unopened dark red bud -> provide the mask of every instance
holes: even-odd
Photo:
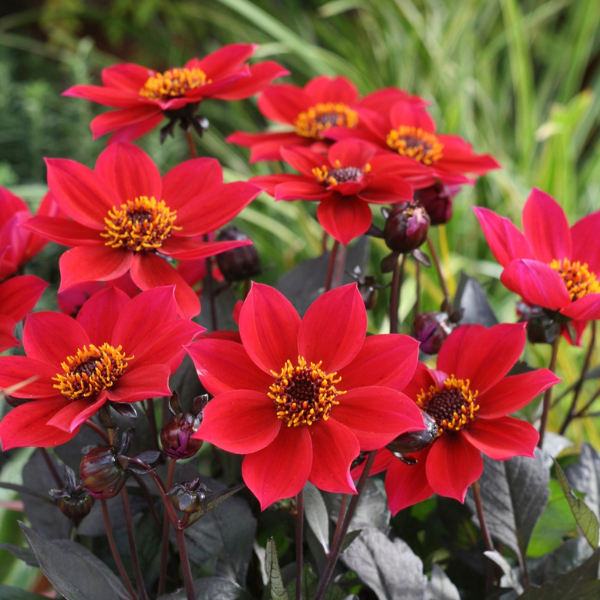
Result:
[[[456,326],[450,319],[449,315],[444,312],[433,311],[421,313],[415,318],[415,337],[421,343],[420,350],[428,354],[437,354],[441,348],[444,342]]]
[[[400,253],[409,253],[420,246],[426,241],[430,224],[430,219],[425,210],[417,201],[397,203],[392,208],[387,217],[384,232],[384,238],[387,245],[393,252]]]
[[[187,513],[195,513],[201,510],[207,511],[206,502],[206,494],[210,491],[204,484],[200,483],[200,479],[194,479],[193,481],[177,484],[166,494],[171,496],[171,501],[173,505],[177,510]]]
[[[74,521],[76,527],[83,518],[89,514],[93,502],[92,498],[82,485],[77,484],[74,471],[69,467],[65,465],[66,484],[64,488],[60,489],[53,489],[48,492],[56,501],[57,505],[63,514]]]
[[[422,430],[406,433],[399,436],[385,447],[394,453],[407,454],[422,450],[432,443],[436,439],[438,432],[438,428],[436,422],[430,415],[425,412],[420,412],[424,422],[424,429]]]
[[[184,459],[193,457],[199,451],[203,444],[202,440],[194,439],[191,437],[198,429],[202,421],[202,415],[195,416],[191,413],[187,412],[172,417],[161,430],[160,437],[164,452],[170,457],[176,459]]]
[[[91,450],[85,454],[80,465],[80,474],[83,484],[86,489],[93,497],[107,499],[114,497],[119,494],[121,490],[124,486],[129,476],[128,472],[124,470],[119,461],[120,457],[112,446],[103,446]]]
[[[260,261],[255,245],[247,245],[218,254],[216,257],[217,264],[222,274],[227,280],[232,282],[239,281],[261,274]],[[239,241],[249,239],[247,235],[234,227],[228,227],[220,231],[216,241]]]
[[[438,182],[433,185],[426,188],[415,191],[415,199],[418,200],[428,213],[431,221],[431,225],[438,225],[447,223],[451,219],[453,206],[453,198],[461,189],[461,185],[446,185]]]

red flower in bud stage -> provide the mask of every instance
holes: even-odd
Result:
[[[463,502],[468,487],[481,476],[483,465],[480,451],[494,460],[505,460],[514,456],[532,456],[540,434],[527,422],[506,416],[521,408],[542,392],[560,380],[547,368],[512,376],[505,377],[519,357],[526,343],[525,324],[501,324],[488,329],[478,325],[458,327],[448,338],[440,350],[437,361],[437,370],[430,370],[420,362],[411,382],[403,391],[437,422],[438,432],[436,440],[427,448],[409,456],[418,462],[411,466],[396,458],[388,449],[378,453],[372,472],[377,473],[387,469],[385,483],[390,509],[394,514],[406,507],[426,499],[435,493]]]
[[[173,286],[146,291],[131,299],[123,292],[113,287],[97,293],[84,304],[76,319],[55,312],[38,312],[28,316],[23,335],[23,344],[27,357],[13,356],[0,357],[0,389],[21,385],[11,395],[17,398],[36,399],[11,410],[0,424],[0,439],[4,450],[16,447],[46,447],[59,445],[73,438],[84,421],[96,413],[107,401],[131,403],[156,396],[170,395],[168,381],[170,374],[176,370],[184,355],[183,345],[191,341],[204,329],[191,321],[176,319],[177,309]]]
[[[289,146],[308,146],[317,151],[325,151],[331,143],[326,137],[326,132],[333,127],[349,130],[349,134],[355,131],[359,121],[357,107],[376,110],[398,100],[426,104],[421,98],[409,96],[405,91],[395,88],[386,88],[368,95],[359,102],[358,91],[348,79],[340,76],[332,78],[325,76],[320,76],[311,80],[303,87],[287,84],[276,85],[267,89],[258,99],[259,110],[268,119],[295,128],[286,132],[252,134],[243,132],[236,132],[227,138],[228,142],[251,148],[251,163],[263,160],[280,160],[282,157],[280,152],[281,148]]]
[[[0,284],[0,352],[20,344],[14,336],[14,329],[17,323],[26,317],[34,307],[48,285],[47,283],[35,276],[29,275],[11,278]]]
[[[335,289],[319,297],[301,319],[290,303],[275,289],[255,283],[242,307],[239,322],[241,340],[207,337],[187,347],[204,387],[215,396],[204,410],[204,420],[195,436],[236,454],[246,454],[241,471],[245,482],[259,500],[263,509],[279,499],[291,497],[300,491],[308,479],[321,490],[354,494],[355,490],[350,474],[350,466],[361,450],[379,449],[401,433],[424,428],[417,406],[402,394],[386,386],[392,383],[398,390],[409,381],[417,359],[418,343],[410,337],[399,335],[379,335],[365,338],[367,319],[363,301],[355,284]]]
[[[484,208],[474,208],[493,255],[504,268],[501,277],[502,283],[510,290],[521,295],[527,303],[542,307],[565,317],[572,320],[579,335],[583,332],[587,321],[600,319],[600,230],[600,210],[583,218],[570,229],[564,211],[556,201],[546,193],[534,188],[528,198],[522,216],[524,233],[520,232],[510,221]]]
[[[47,245],[49,241],[21,227],[20,224],[28,221],[31,217],[28,205],[21,199],[6,189],[0,186],[0,281],[15,273],[28,261],[36,255]],[[58,207],[52,198],[51,194],[46,194],[42,200],[37,213],[40,216],[55,216],[58,212]]]
[[[77,85],[65,91],[62,95],[84,98],[118,110],[98,116],[90,124],[95,138],[115,131],[109,142],[125,142],[139,138],[157,126],[165,116],[172,119],[184,118],[189,125],[194,118],[193,114],[201,101],[210,98],[224,100],[238,100],[247,98],[267,88],[273,79],[290,73],[276,63],[268,61],[249,66],[246,62],[258,46],[251,44],[231,44],[201,59],[193,58],[182,68],[172,68],[162,73],[131,63],[120,64],[102,70],[102,86]]]
[[[223,184],[221,167],[216,159],[202,158],[187,161],[170,170],[162,179],[153,161],[141,150],[132,144],[113,144],[102,152],[93,171],[75,161],[63,159],[47,159],[49,184],[56,202],[69,218],[36,217],[27,222],[26,227],[60,244],[74,247],[60,257],[61,292],[84,282],[114,280],[129,271],[134,283],[143,290],[163,285],[175,285],[179,312],[188,319],[200,313],[200,304],[195,293],[163,256],[178,260],[204,258],[251,242],[246,240],[225,242],[203,242],[201,236],[225,224],[234,217],[258,195],[260,189],[246,182]]]
[[[489,155],[476,155],[469,144],[457,136],[436,134],[436,126],[422,104],[400,100],[384,111],[359,110],[360,127],[355,136],[364,139],[381,148],[395,153],[412,163],[424,167],[423,174],[415,178],[420,187],[433,185],[437,180],[448,186],[473,182],[464,175],[469,174],[482,175],[501,166]],[[328,136],[334,139],[343,139],[349,137],[350,133],[342,128],[336,128],[328,131]]]
[[[262,187],[277,200],[299,200],[318,201],[317,217],[324,230],[335,239],[345,245],[368,230],[372,221],[372,214],[368,204],[391,204],[412,199],[413,193],[411,185],[400,176],[403,172],[394,157],[378,155],[372,146],[359,140],[345,140],[331,146],[325,155],[303,147],[283,148],[281,153],[284,160],[299,171],[301,175],[284,174],[254,177],[250,181]]]

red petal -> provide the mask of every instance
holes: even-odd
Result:
[[[51,447],[63,444],[73,438],[76,432],[69,433],[47,425],[47,421],[58,411],[63,408],[68,402],[64,397],[44,400],[37,400],[18,407],[9,412],[0,423],[0,436],[3,451],[21,447]]]
[[[98,412],[102,406],[106,403],[107,398],[105,393],[101,392],[98,396],[92,396],[88,398],[82,398],[68,404],[60,410],[48,421],[48,425],[62,430],[71,434],[76,433],[81,424]]]
[[[231,341],[212,339],[203,339],[186,347],[186,350],[192,359],[196,368],[199,377],[206,389],[213,395],[236,389],[247,389],[267,393],[269,387],[274,381],[273,376],[266,374],[253,363],[242,345]]]
[[[390,204],[412,200],[413,196],[413,187],[405,180],[400,177],[391,177],[379,177],[375,180],[369,183],[367,187],[358,193],[358,197],[362,200],[366,202],[378,204]]]
[[[357,493],[350,472],[351,463],[359,455],[360,449],[358,441],[353,433],[349,429],[330,418],[328,421],[320,421],[309,427],[313,448],[313,458],[309,479],[311,483],[321,490],[334,493]]]
[[[198,298],[193,290],[167,261],[151,253],[138,253],[131,266],[130,273],[135,284],[142,290],[147,290],[158,287],[174,285],[179,315],[183,318],[190,319],[199,314],[200,310],[200,304]]]
[[[571,236],[567,219],[563,210],[553,198],[540,190],[533,188],[523,209],[523,228],[525,235],[529,241],[537,259],[545,263],[549,263],[554,259],[560,260],[564,258],[570,258],[572,250],[571,243]]]
[[[388,469],[392,462],[396,460],[395,456],[387,449],[384,448],[377,451],[375,459],[369,472],[369,476],[380,473]],[[356,467],[351,471],[351,475],[354,481],[358,480],[361,476],[366,465],[366,460],[364,460]]]
[[[140,88],[147,82],[148,78],[154,76],[156,72],[145,67],[132,63],[122,63],[102,69],[102,81],[104,86],[113,87],[129,90],[130,89],[138,93],[138,98]]]
[[[47,363],[62,372],[61,364],[68,356],[76,354],[77,350],[90,343],[88,336],[81,326],[74,319],[60,313],[50,312],[38,312],[29,316],[23,334],[23,343],[27,356],[35,360]]]
[[[274,441],[283,425],[283,421],[276,417],[276,408],[273,401],[264,393],[248,390],[236,390],[220,394],[210,401],[204,410],[202,425],[193,438],[206,440],[227,451],[239,454],[252,453],[263,449]]]
[[[453,374],[458,379],[470,380],[471,389],[477,390],[482,394],[503,378],[517,361],[525,346],[526,338],[526,323],[518,324],[502,324],[486,329],[475,326],[465,326],[459,328],[452,333],[443,345],[438,357],[438,367],[449,374]],[[462,332],[463,327],[467,330]]]
[[[431,370],[422,363],[418,362],[413,376],[402,392],[415,401],[418,395],[423,391],[428,391],[430,386],[433,385],[438,386],[438,377],[435,375],[442,372]],[[386,385],[395,389],[401,389],[394,381]],[[444,373],[439,383],[443,383],[446,377]]]
[[[462,432],[465,438],[476,448],[494,460],[506,460],[515,456],[525,456],[534,458],[534,451],[539,439],[539,434],[533,426],[522,420],[509,417],[503,417],[495,420],[477,420],[471,423]]]
[[[165,175],[163,182],[163,192],[165,201],[171,208],[179,210],[191,205],[199,209],[195,202],[195,198],[222,185],[223,181],[222,169],[218,160],[211,158],[198,158],[183,162],[172,169]]]
[[[141,121],[119,127],[108,140],[109,145],[116,142],[129,142],[138,139],[156,127],[163,119],[163,112],[158,112],[152,116]],[[94,122],[101,119],[102,115],[92,121],[91,126],[94,133],[94,127],[99,124]],[[96,138],[102,135],[95,133],[94,137]]]
[[[342,103],[348,105],[353,105],[358,101],[359,97],[358,91],[352,82],[346,78],[341,76],[334,77],[324,76],[319,76],[309,81],[306,85],[304,89],[305,94],[315,103]]]
[[[360,102],[360,106],[382,113],[388,111],[391,106],[400,101],[406,101],[419,104],[426,107],[429,103],[418,96],[411,96],[404,90],[394,87],[389,87],[367,94]]]
[[[504,270],[501,276],[502,283],[510,290],[521,295],[527,302],[553,310],[558,310],[571,304],[571,298],[563,281],[556,271],[546,264],[531,259],[517,259],[510,262]]]
[[[335,165],[336,161],[339,161],[342,167],[353,166],[363,170],[369,162],[375,155],[377,150],[372,144],[356,139],[349,139],[334,143],[329,150],[328,155],[330,164]]]
[[[0,358],[0,389],[17,398],[44,398],[55,397],[60,394],[52,387],[54,383],[51,379],[57,375],[58,370],[47,363],[38,361],[27,357],[17,356],[5,356]],[[33,379],[29,384],[23,386],[23,382]]]
[[[16,321],[11,317],[0,315],[0,354],[10,347],[20,346],[20,342],[14,337],[14,330],[16,326]]]
[[[522,408],[540,394],[561,380],[546,368],[504,378],[477,399],[481,408],[476,414],[481,419],[496,419],[510,414]]]
[[[344,245],[348,245],[349,242],[363,234],[369,229],[372,221],[372,215],[368,204],[353,196],[347,196],[345,197],[336,197],[328,198],[320,203],[317,210],[317,216],[320,223],[327,233]]]
[[[328,162],[323,155],[304,147],[298,146],[299,147],[281,148],[281,156],[286,162],[302,174],[312,180],[315,180],[315,176],[313,173],[313,169],[321,167]]]
[[[98,229],[92,229],[73,220],[64,218],[36,216],[28,220],[23,226],[25,228],[35,232],[44,237],[59,244],[66,246],[95,245],[104,244],[104,239],[100,237]]]
[[[141,196],[154,197],[159,201],[163,199],[162,194],[162,183],[160,174],[157,167],[148,155],[135,145],[115,143],[107,147],[99,156],[96,165],[96,171],[116,193],[113,199],[113,204],[117,206]]]
[[[123,129],[131,126],[138,125],[147,131],[157,125],[163,119],[163,112],[159,106],[152,104],[144,104],[130,108],[126,108],[101,114],[93,119],[91,123],[91,129],[95,139],[118,129]],[[124,142],[134,140],[136,136],[128,135],[114,141]]]
[[[9,316],[16,321],[22,320],[35,306],[37,302],[49,284],[37,277],[32,275],[25,275],[11,278],[0,284],[0,314]]]
[[[116,402],[132,403],[154,397],[165,396],[171,396],[171,391],[169,385],[169,377],[171,373],[171,369],[165,364],[155,364],[144,366],[135,367],[130,370],[126,369],[125,373],[118,379],[113,388],[107,388],[106,392],[109,400]]]
[[[435,133],[435,124],[433,120],[429,115],[423,106],[417,103],[404,101],[399,101],[390,109],[390,120],[394,129],[400,126],[412,126],[430,133]]]
[[[96,293],[83,304],[77,315],[76,321],[83,327],[92,343],[98,346],[111,341],[113,336],[113,331],[116,323],[121,313],[130,301],[129,296],[122,291],[114,287],[110,287]]]
[[[76,85],[63,92],[61,96],[76,97],[86,99],[102,105],[117,108],[125,108],[138,105],[140,101],[139,93],[131,90],[89,85]]]
[[[163,253],[168,256],[176,259],[185,261],[189,260],[193,261],[211,256],[215,256],[226,251],[240,247],[252,245],[252,241],[248,239],[244,240],[215,242],[204,242],[196,238],[182,238],[172,237],[166,241],[162,248]]]
[[[439,495],[456,499],[460,502],[464,502],[464,497],[469,486],[480,477],[483,470],[483,461],[478,450],[466,440],[464,436],[460,434],[444,434],[434,442],[426,460],[426,472],[429,483],[434,491]]]
[[[492,211],[486,208],[474,207],[473,209],[478,219],[491,251],[495,258],[502,266],[506,266],[511,260],[519,258],[533,258],[533,252],[526,238],[508,219],[501,217]]]
[[[274,371],[279,373],[285,364],[287,360],[296,361],[298,354],[297,336],[300,325],[300,318],[290,302],[279,292],[273,288],[261,284],[253,283],[251,290],[245,301],[240,314],[239,325],[241,338],[245,348],[253,362],[261,369],[267,373]]]
[[[254,44],[241,44],[229,44],[206,56],[198,61],[198,67],[210,78],[215,79],[224,77],[238,70],[241,64],[251,57],[258,45]]]
[[[270,195],[275,197],[275,190],[277,185],[284,183],[302,183],[306,182],[306,178],[302,175],[290,174],[275,174],[277,175],[260,176],[252,177],[249,181],[259,187]],[[323,190],[322,186],[318,183],[320,192],[324,191]]]
[[[447,171],[453,173],[470,173],[482,175],[491,170],[501,168],[497,161],[490,155],[479,155],[474,153],[470,144],[457,136],[447,135],[437,135],[438,139],[443,145],[442,158],[436,163],[436,167],[441,171]]]
[[[385,487],[388,498],[388,504],[393,516],[401,510],[429,498],[434,492],[427,479],[426,468],[427,452],[423,451],[413,456],[418,460],[416,465],[407,465],[398,459],[395,459],[389,467],[385,479]]]
[[[298,332],[298,351],[308,362],[321,363],[321,368],[328,373],[334,372],[350,363],[358,354],[364,344],[367,325],[367,316],[363,301],[356,284],[350,284],[330,291],[318,297],[308,309],[303,319]]]
[[[346,426],[358,439],[361,450],[375,450],[381,448],[403,433],[422,430],[424,426],[420,411],[414,402],[399,392],[383,387],[364,387],[351,390],[346,394],[338,397],[339,405],[334,407],[331,412],[331,419],[339,422]]]
[[[277,63],[272,61],[265,61],[250,67],[250,76],[239,80],[230,90],[222,93],[218,93],[211,95],[215,98],[223,100],[239,100],[251,97],[255,94],[264,90],[268,87],[275,78],[281,77],[290,74],[290,72]]]
[[[367,336],[361,349],[352,362],[337,372],[342,379],[340,389],[351,389],[356,387],[375,386],[387,386],[399,391],[406,386],[413,376],[418,360],[418,342],[409,336],[393,334]]]
[[[600,294],[589,294],[579,299],[562,309],[560,310],[561,314],[565,315],[575,320],[581,321],[596,320],[600,319]]]
[[[591,271],[600,277],[600,243],[598,239],[598,233],[600,230],[600,210],[583,218],[574,225],[571,230],[571,237],[573,246],[572,253],[572,259],[580,261],[589,265]]]
[[[260,111],[267,119],[286,124],[295,125],[300,113],[306,111],[311,105],[311,101],[305,94],[303,89],[293,85],[287,84],[279,84],[269,88],[258,98],[258,106]]]
[[[301,426],[294,428],[289,428],[284,426],[272,443],[263,449],[247,456],[242,465],[242,474],[246,484],[258,499],[263,510],[273,503],[281,499],[295,496],[304,486],[309,476],[313,461],[313,453],[311,437],[307,427]]]
[[[64,212],[79,223],[97,231],[105,230],[105,219],[109,210],[113,209],[114,201],[110,189],[99,175],[90,169],[72,160],[64,159],[46,159],[48,184],[51,191],[56,201]]]
[[[64,253],[59,260],[61,275],[61,284],[59,290],[61,292],[77,284],[90,281],[109,281],[120,277],[126,273],[132,265],[134,253],[100,245],[93,246],[78,246]]]
[[[274,196],[276,200],[283,200],[292,201],[297,200],[316,201],[331,197],[332,192],[328,191],[324,186],[316,181],[300,180],[281,183],[276,186]]]

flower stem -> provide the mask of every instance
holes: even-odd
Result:
[[[592,320],[591,327],[591,334],[589,346],[585,358],[580,377],[576,383],[573,394],[573,397],[569,411],[559,431],[560,435],[564,435],[565,432],[570,423],[577,416],[576,405],[582,389],[586,374],[589,368],[596,340],[596,322]]]
[[[189,559],[185,539],[184,528],[175,527],[175,532],[180,556],[180,560],[184,579],[184,583],[186,591],[187,600],[195,600],[195,595]]]
[[[480,529],[484,539],[486,550],[490,551],[494,551],[493,541],[492,540],[487,525],[484,513],[479,484],[476,480],[472,485],[477,514],[480,526]],[[494,576],[494,563],[489,559],[486,561],[487,565],[486,589],[489,593],[491,589]]]
[[[342,524],[344,520],[345,511],[348,498],[349,494],[342,494],[341,502],[339,510],[338,517],[332,543],[332,549],[336,543],[339,536]],[[330,553],[327,555],[330,556]]]
[[[156,416],[154,406],[154,402],[153,398],[146,399],[146,416],[147,416],[151,432],[152,443],[154,450],[159,450],[158,439],[158,432],[157,427]]]
[[[303,490],[300,490],[296,497],[295,533],[296,541],[296,600],[302,600],[302,583],[303,561],[303,533],[304,509]]]
[[[52,460],[46,448],[40,448],[40,451],[43,458],[58,487],[59,488],[63,488],[64,484]]]
[[[543,398],[543,406],[539,434],[538,448],[542,448],[543,446],[544,435],[546,430],[551,401],[552,397],[553,387],[551,387],[545,391]],[[561,336],[558,334],[552,346],[552,352],[549,367],[549,371],[555,372],[558,349]]]
[[[398,333],[398,317],[401,287],[403,282],[404,272],[405,255],[403,254],[396,263],[393,272],[391,289],[389,310],[390,326],[390,333],[394,334]]]
[[[130,554],[138,591],[142,600],[148,600],[148,599],[141,570],[136,546],[128,494],[125,486],[121,492],[121,496],[123,505],[126,523],[129,542]]]
[[[332,284],[337,255],[340,244],[337,240],[335,240],[330,255],[327,276],[325,287],[325,292],[332,290]]]
[[[198,155],[194,140],[192,134],[191,130],[189,130],[185,132],[187,142],[190,154],[193,159],[198,157]]]
[[[342,550],[343,544],[353,515],[367,480],[376,455],[376,451],[370,451],[357,486],[357,494],[352,497],[337,539],[333,547],[313,600],[322,600],[328,587],[335,566]]]
[[[430,237],[427,237],[427,245],[437,272],[444,297],[444,304],[442,309],[449,312],[450,303],[450,299],[448,289],[441,265],[439,258],[434,245]]]
[[[106,432],[99,426],[95,423],[91,421],[89,419],[84,422],[84,424],[95,432],[107,443],[109,443],[109,438]]]
[[[343,278],[346,259],[347,253],[347,247],[342,244],[338,251],[335,263],[333,279],[332,285],[332,289],[336,288],[341,286]]]
[[[416,275],[415,273],[416,280],[416,297],[414,309],[413,327],[413,331],[417,330],[416,329],[416,321],[419,314],[420,309],[421,289],[421,283],[420,279],[421,275],[421,264],[419,261],[415,261],[416,267]]]
[[[106,500],[100,499],[102,508],[104,521],[108,540],[110,548],[118,570],[125,585],[130,595],[133,600],[138,600],[138,597],[133,587],[122,562],[113,536]]]
[[[165,506],[163,525],[161,548],[161,562],[159,580],[157,595],[159,597],[165,593],[168,558],[169,542],[169,532],[170,518]],[[168,467],[167,480],[167,490],[170,490],[173,484],[176,463],[176,459],[170,458]]]

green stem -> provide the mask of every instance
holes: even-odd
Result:
[[[553,387],[549,387],[544,394],[543,399],[543,406],[540,426],[539,433],[540,437],[538,443],[539,448],[543,448],[543,442],[546,429],[551,402],[552,397]],[[552,352],[549,367],[549,371],[555,372],[558,349],[561,336],[558,334],[552,346]]]

